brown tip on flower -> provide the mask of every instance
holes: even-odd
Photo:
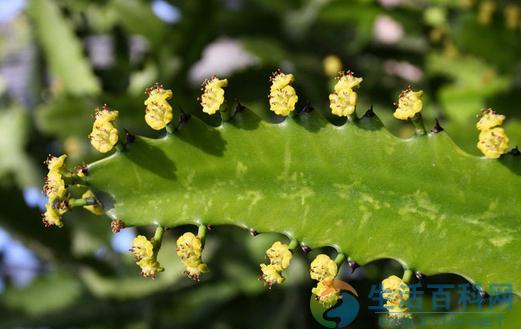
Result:
[[[265,285],[263,286],[267,286],[267,287],[270,291],[273,285],[273,283],[271,282],[266,281],[263,275],[260,275],[258,278],[258,280],[262,282]]]
[[[407,87],[403,90],[401,92],[399,97],[402,98],[400,97],[405,97],[406,94],[412,91],[412,89],[411,85],[407,85]],[[395,106],[398,106],[396,105],[398,104],[394,103]]]
[[[281,69],[280,68],[270,74],[269,80],[270,82],[274,80],[272,79],[275,79],[278,75],[282,73]]]
[[[43,223],[45,228],[48,228],[52,226],[52,224],[47,221],[45,217],[45,213],[41,213],[42,220],[42,224]]]
[[[44,162],[45,165],[47,165],[55,158],[52,154],[48,154],[48,155],[45,161]]]
[[[200,282],[200,275],[198,274],[192,273],[188,271],[184,271],[184,274],[190,278],[191,279],[197,282]]]
[[[88,164],[82,163],[75,167],[75,172],[77,173],[81,173],[81,174],[86,176],[88,174],[88,170],[87,165]]]
[[[479,121],[483,116],[487,114],[491,114],[493,115],[498,114],[491,108],[485,108],[487,109],[482,109],[476,116]]]
[[[125,228],[125,224],[122,220],[118,219],[115,219],[111,221],[111,229],[113,234],[114,234],[118,233],[121,229]]]
[[[154,85],[145,89],[145,93],[146,95],[150,95],[150,93],[154,90],[159,90],[164,89],[163,84],[156,82]]]

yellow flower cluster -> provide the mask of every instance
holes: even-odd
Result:
[[[357,93],[352,89],[359,86],[363,79],[355,77],[349,70],[339,78],[334,88],[334,92],[329,95],[330,105],[333,114],[339,116],[346,116],[353,114],[355,110],[357,99]]]
[[[164,270],[160,265],[156,258],[157,256],[154,250],[154,244],[144,236],[139,235],[132,241],[132,246],[130,250],[135,258],[137,265],[141,268],[143,277],[150,277],[154,278],[158,273]]]
[[[288,245],[280,242],[281,241],[277,241],[266,251],[266,255],[270,262],[270,264],[262,264],[260,265],[262,273],[261,278],[269,287],[273,286],[275,284],[280,284],[284,282],[284,278],[282,275],[282,271],[288,268],[293,255]]]
[[[50,226],[54,225],[60,227],[64,226],[61,220],[61,215],[66,212],[66,207],[64,207],[62,202],[66,193],[65,183],[63,177],[63,172],[65,172],[65,161],[67,157],[65,154],[58,157],[49,156],[46,162],[48,169],[48,173],[45,179],[43,190],[44,194],[48,197],[48,201],[45,207],[45,211],[42,215],[45,226]]]
[[[397,108],[393,114],[394,117],[400,120],[406,120],[414,118],[414,116],[422,110],[423,102],[422,104],[421,98],[423,94],[421,90],[416,92],[412,90],[408,86],[408,88],[401,92],[400,96],[398,101]]]
[[[316,296],[317,300],[325,307],[330,307],[336,303],[340,297],[340,291],[334,287],[333,282],[337,274],[338,270],[337,264],[328,256],[324,254],[319,254],[312,262],[310,266],[310,277],[315,280],[319,281],[316,287],[312,288],[312,293]]]
[[[389,312],[389,318],[396,319],[411,318],[411,314],[408,312],[407,305],[407,301],[410,296],[410,291],[408,285],[398,277],[393,275],[382,281],[382,296],[386,302],[384,306]]]
[[[158,130],[165,128],[168,123],[170,123],[173,117],[172,108],[167,100],[171,98],[173,94],[171,90],[167,89],[163,89],[162,85],[156,84],[156,86],[151,88],[147,90],[148,97],[144,103],[146,105],[145,116],[145,120],[148,125],[153,129]]]
[[[294,110],[296,102],[298,101],[298,97],[295,90],[291,85],[294,80],[294,76],[291,74],[285,74],[279,71],[273,74],[273,75],[270,79],[272,83],[269,96],[270,110],[274,112],[278,115],[286,116]]]
[[[202,243],[201,239],[197,236],[190,232],[186,232],[177,239],[176,246],[176,251],[181,260],[186,267],[185,274],[194,280],[198,281],[200,277],[201,273],[204,273],[208,271],[207,264],[202,262]]]
[[[505,116],[497,114],[491,109],[486,109],[480,114],[478,122],[476,126],[479,131],[479,139],[477,146],[482,153],[488,158],[493,159],[499,158],[508,148],[509,144],[509,139],[505,131],[501,126],[505,120]]]
[[[226,78],[221,80],[216,77],[211,78],[213,79],[207,80],[203,83],[203,89],[204,91],[201,97],[201,104],[203,112],[211,115],[216,113],[224,102],[224,87],[226,87],[228,82]]]
[[[102,153],[106,153],[112,150],[118,141],[118,131],[113,122],[117,119],[118,115],[118,111],[112,111],[105,105],[100,108],[96,109],[95,114],[95,119],[92,130],[89,136],[92,146],[97,150]]]

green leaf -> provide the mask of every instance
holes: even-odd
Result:
[[[7,289],[0,299],[1,304],[9,309],[14,310],[21,311],[32,317],[40,316],[44,314],[58,311],[67,307],[77,301],[81,294],[82,288],[78,280],[68,274],[58,272],[45,276],[41,276],[34,280],[29,286],[22,288],[14,288]]]
[[[230,224],[265,232],[285,233],[312,247],[334,246],[361,264],[382,258],[394,258],[411,268],[426,274],[455,273],[487,286],[492,282],[511,282],[518,293],[521,288],[521,260],[516,256],[521,248],[520,227],[521,205],[521,159],[508,154],[498,161],[471,156],[460,150],[444,132],[405,140],[398,139],[383,128],[377,117],[365,117],[355,125],[333,126],[315,111],[308,114],[296,115],[279,124],[267,123],[247,110],[235,115],[232,121],[216,128],[210,127],[193,118],[176,132],[161,139],[136,138],[127,148],[89,166],[87,181],[102,201],[110,218],[123,219],[127,225],[162,225],[170,227],[186,224]]]
[[[32,0],[28,8],[28,12],[34,23],[37,36],[51,70],[58,80],[57,83],[67,93],[78,95],[95,94],[100,91],[100,86],[98,81],[91,68],[89,63],[83,54],[82,46],[79,40],[75,35],[71,26],[64,16],[60,13],[60,9],[54,1],[42,0]]]
[[[33,162],[28,156],[25,151],[28,137],[29,118],[25,110],[17,105],[0,112],[0,130],[3,136],[0,139],[0,178],[10,174],[14,174],[19,185],[25,187],[34,186],[38,186],[40,182],[38,171],[35,167]]]

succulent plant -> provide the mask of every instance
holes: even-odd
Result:
[[[311,277],[319,281],[316,291],[325,291],[337,271],[336,266],[346,260],[363,264],[379,258],[392,258],[401,262],[408,277],[414,271],[429,275],[440,273],[457,273],[485,288],[492,282],[510,282],[517,294],[521,291],[520,227],[521,209],[521,160],[517,148],[507,152],[508,139],[501,125],[504,118],[489,110],[482,112],[477,126],[481,132],[478,146],[486,156],[476,157],[463,152],[437,123],[430,133],[425,130],[421,114],[423,92],[406,89],[398,99],[395,117],[415,124],[416,136],[406,140],[398,138],[386,130],[372,108],[359,118],[356,112],[357,88],[362,81],[350,72],[342,73],[330,98],[332,112],[345,121],[330,123],[321,113],[308,107],[295,112],[298,97],[292,85],[293,75],[277,72],[272,78],[269,103],[272,111],[259,114],[236,102],[233,106],[224,106],[224,88],[228,82],[214,78],[205,83],[201,104],[210,113],[220,112],[222,120],[218,126],[209,126],[198,118],[173,109],[168,100],[176,95],[159,84],[148,90],[145,120],[154,129],[167,131],[163,138],[153,139],[134,135],[121,129],[115,135],[117,113],[105,106],[97,110],[91,138],[92,145],[101,152],[115,151],[104,159],[78,168],[72,172],[65,169],[64,156],[49,160],[50,171],[46,191],[51,194],[44,222],[61,226],[61,215],[73,207],[82,206],[93,212],[103,211],[111,219],[114,232],[125,226],[153,226],[158,229],[151,241],[142,236],[136,238],[132,251],[145,276],[154,276],[163,269],[156,260],[165,228],[191,224],[199,227],[197,235],[188,233],[179,238],[176,249],[190,276],[196,279],[208,269],[202,258],[207,225],[235,225],[257,232],[279,232],[288,236],[288,243],[277,242],[266,252],[271,264],[261,266],[264,280],[270,285],[284,282],[283,273],[299,243],[304,249],[332,246],[338,251],[337,259],[319,259],[322,273],[312,266]]]

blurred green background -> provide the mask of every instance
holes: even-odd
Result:
[[[300,108],[309,104],[320,111],[328,111],[328,95],[336,68],[349,69],[364,78],[359,94],[359,114],[372,106],[391,132],[405,139],[413,134],[412,127],[392,118],[393,103],[408,84],[425,91],[424,117],[429,128],[437,118],[459,146],[468,153],[477,155],[475,121],[480,108],[492,107],[508,116],[506,129],[513,147],[521,141],[521,7],[517,1],[467,0],[155,0],[0,0],[0,328],[320,328],[309,315],[310,282],[305,264],[319,250],[297,256],[284,285],[267,290],[257,278],[266,247],[281,236],[265,234],[252,237],[240,228],[220,227],[210,231],[205,256],[212,271],[197,284],[182,275],[183,269],[175,254],[175,239],[184,228],[169,230],[159,260],[166,269],[156,280],[143,279],[127,251],[137,230],[128,228],[113,236],[108,219],[79,211],[66,214],[64,229],[44,229],[39,213],[45,199],[41,191],[47,154],[68,153],[71,166],[100,158],[87,140],[94,108],[105,102],[120,112],[120,124],[134,133],[155,136],[144,123],[144,89],[157,81],[174,90],[173,106],[212,122],[201,112],[197,101],[202,80],[215,75],[228,78],[227,98],[254,107],[267,107],[268,77],[276,69],[294,73]],[[401,275],[401,267],[396,261],[381,260],[354,270],[343,266],[340,275],[359,291],[362,312],[351,328],[378,328],[378,317],[366,311],[370,286],[391,274]],[[467,282],[462,278],[451,274],[425,278],[423,282]]]

